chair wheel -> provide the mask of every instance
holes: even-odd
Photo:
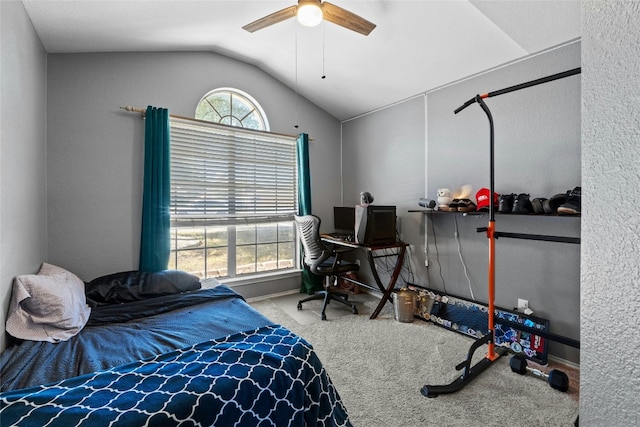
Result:
[[[352,307],[352,314],[358,314],[358,310],[354,307],[353,309]]]
[[[297,308],[300,312],[302,309],[302,303],[299,302],[297,305]]]
[[[322,313],[321,316],[321,320],[327,320],[326,314],[324,313]]]

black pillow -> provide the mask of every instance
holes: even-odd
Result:
[[[163,270],[156,272],[132,271],[116,273],[96,278],[85,284],[85,292],[88,304],[92,307],[97,307],[103,305],[126,303],[150,298],[200,289],[201,285],[199,278],[183,271],[175,270]]]

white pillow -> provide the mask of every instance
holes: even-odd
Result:
[[[90,314],[90,309],[86,302],[84,282],[72,273],[62,268],[44,262],[38,274],[17,276],[13,283],[13,291],[6,323],[6,331],[16,338],[37,341],[45,341],[54,342],[65,341],[78,333],[85,326]]]

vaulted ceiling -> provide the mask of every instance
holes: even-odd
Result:
[[[424,0],[331,0],[334,4],[357,14],[376,24],[376,28],[367,37],[328,22],[312,28],[302,26],[293,18],[252,33],[242,30],[243,26],[266,15],[296,4],[296,0],[208,1],[159,0],[153,1],[44,0],[23,0],[24,5],[47,52],[211,51],[233,57],[257,66],[292,88],[340,120],[352,118],[466,77],[581,37],[580,1],[576,0],[563,1],[489,0]]]

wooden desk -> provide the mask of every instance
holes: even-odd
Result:
[[[343,247],[361,250],[365,252],[378,289],[368,284],[345,277],[342,278],[371,290],[382,292],[383,295],[378,305],[370,317],[371,320],[377,317],[387,301],[392,302],[391,295],[395,287],[396,282],[401,272],[404,260],[407,244],[401,241],[388,244],[370,246],[340,239],[324,234],[320,236],[324,242]],[[397,256],[395,265],[389,281],[385,287],[380,278],[374,260],[377,257],[387,257],[390,256]],[[384,250],[387,249],[397,250],[394,254],[375,255],[376,251]]]

